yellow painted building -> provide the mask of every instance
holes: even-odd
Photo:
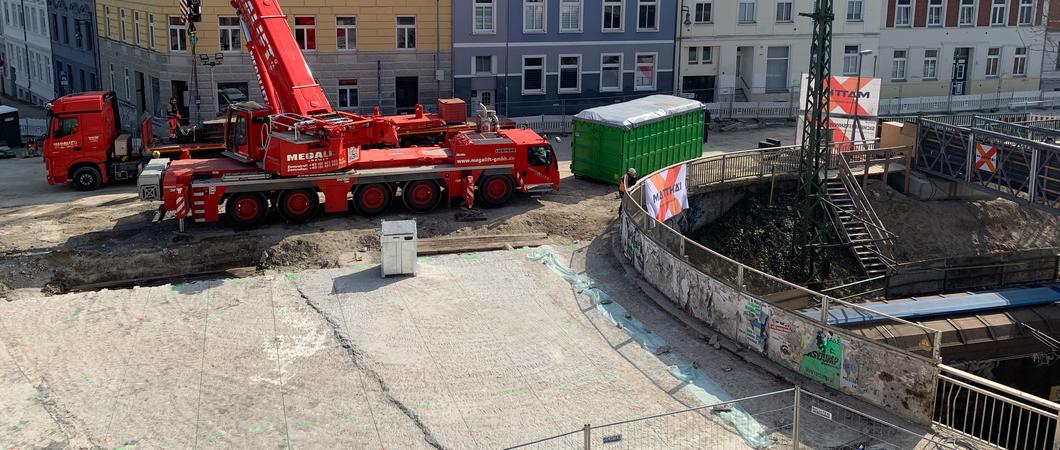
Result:
[[[409,110],[418,102],[432,108],[436,98],[451,96],[451,1],[416,0],[384,1],[279,0],[313,73],[332,99],[335,108],[367,112],[379,105],[385,113]],[[226,0],[203,0],[201,22],[196,23],[194,56],[191,35],[181,21],[178,0],[97,0],[96,7],[103,87],[114,90],[127,106],[159,115],[162,107],[172,94],[186,109],[185,116],[195,120],[211,117],[229,101],[241,100],[239,93],[244,93],[252,100],[261,101],[261,95],[249,56],[245,50],[235,11]],[[215,54],[222,54],[222,61],[211,68],[200,60],[201,55],[209,55],[212,62]],[[195,105],[196,94],[200,99],[198,111]]]

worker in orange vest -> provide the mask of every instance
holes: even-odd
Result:
[[[175,140],[177,131],[179,127],[179,121],[181,117],[178,104],[177,103],[177,99],[175,96],[171,98],[166,110],[169,129],[169,136],[170,140]]]
[[[638,179],[636,170],[633,168],[629,168],[627,172],[620,181],[619,186],[619,195],[620,201],[619,212],[621,215],[622,209],[622,199],[628,188],[632,187],[637,183]]]

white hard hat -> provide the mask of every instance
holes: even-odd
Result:
[[[636,175],[636,170],[633,168],[629,168],[627,172],[628,173],[634,175]]]

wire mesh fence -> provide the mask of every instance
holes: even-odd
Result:
[[[929,430],[913,430],[911,426],[897,425],[797,387],[722,403],[600,425],[585,424],[582,428],[540,440],[514,446],[508,449],[558,450],[693,449],[759,449],[804,448],[837,450],[944,449],[962,448],[957,442],[934,434]]]

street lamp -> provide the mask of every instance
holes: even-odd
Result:
[[[859,54],[857,64],[857,71],[856,90],[854,94],[854,106],[853,131],[852,141],[858,141],[860,136],[860,140],[864,140],[865,136],[860,123],[859,113],[860,107],[860,95],[862,71],[862,64],[864,57],[873,54],[873,50],[869,49],[859,51]]]
[[[222,64],[224,57],[224,53],[215,53],[214,55],[200,54],[200,60],[204,66],[208,66],[210,70],[211,83],[215,91],[214,100],[215,98],[215,108],[217,113],[220,113],[220,101],[217,86],[214,77],[214,68]]]

